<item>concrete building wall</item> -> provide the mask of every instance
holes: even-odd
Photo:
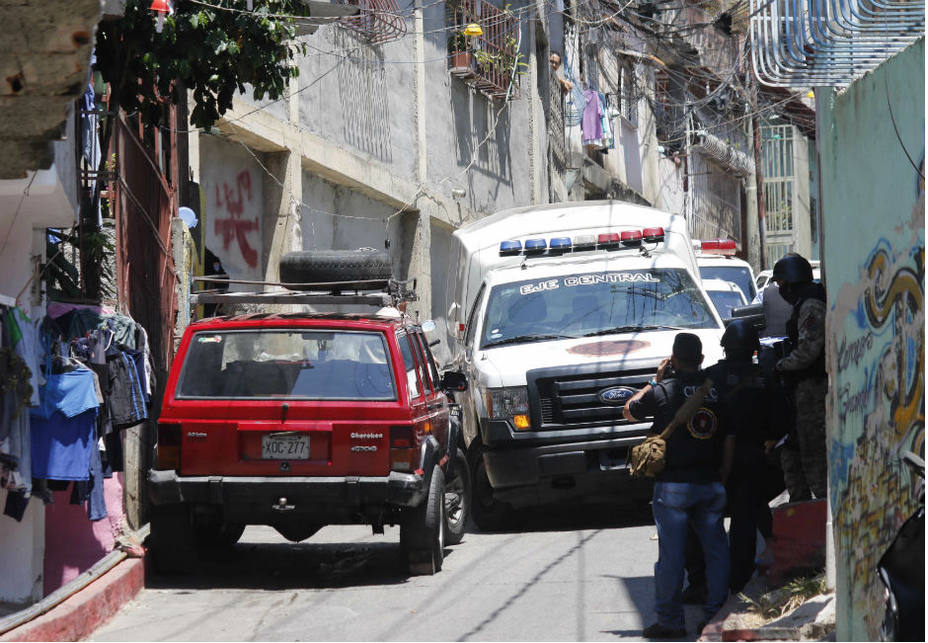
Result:
[[[76,190],[73,139],[73,118],[66,119],[68,139],[51,144],[54,161],[52,168],[31,173],[22,179],[0,181],[0,291],[4,296],[15,297],[22,293],[18,304],[35,320],[44,316],[44,303],[30,283],[38,261],[44,261],[45,247],[45,227],[52,226],[70,227],[76,220]],[[22,521],[18,522],[7,516],[0,515],[0,595],[0,602],[31,603],[43,596],[43,564],[45,557],[46,512],[41,500],[32,498]],[[6,503],[6,490],[0,488],[0,506]]]
[[[925,248],[924,217],[924,182],[907,156],[925,171],[924,38],[838,94],[817,92],[822,191],[823,255],[828,296],[827,343],[826,351],[830,380],[827,421],[829,440],[829,492],[833,509],[836,555],[838,640],[877,640],[883,607],[883,592],[875,566],[904,519],[916,507],[915,480],[899,460],[900,451],[911,450],[924,455],[924,270]]]
[[[263,275],[262,264],[263,233],[262,218],[265,210],[264,187],[267,176],[253,155],[237,142],[214,136],[201,136],[200,141],[200,182],[206,204],[206,211],[200,216],[205,236],[205,246],[217,256],[231,279],[261,279]]]

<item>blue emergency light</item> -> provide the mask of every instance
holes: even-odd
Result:
[[[544,252],[547,248],[547,243],[545,239],[528,239],[525,243],[525,253],[540,253]]]
[[[549,245],[551,251],[567,251],[571,249],[572,245],[571,239],[568,237],[557,237],[550,240],[550,247]]]
[[[521,253],[522,249],[522,243],[517,240],[508,240],[500,242],[500,247],[499,249],[500,255],[512,255]]]

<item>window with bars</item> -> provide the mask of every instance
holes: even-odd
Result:
[[[449,71],[491,98],[517,98],[517,76],[525,66],[518,50],[518,21],[510,10],[498,8],[486,0],[451,0],[446,5],[446,22],[449,29]],[[467,24],[478,23],[484,33],[479,36],[464,36],[463,31]]]
[[[764,180],[764,197],[766,232],[773,234],[792,234],[794,225],[793,218],[794,183],[793,152],[793,129],[791,125],[771,125],[761,127],[762,147],[762,164]]]
[[[628,122],[637,127],[637,98],[636,81],[634,67],[631,61],[625,61],[620,68],[620,111],[622,115]]]

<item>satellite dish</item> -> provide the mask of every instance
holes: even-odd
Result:
[[[188,228],[193,228],[197,226],[198,222],[196,213],[190,208],[182,205],[178,210],[178,217],[184,221]]]

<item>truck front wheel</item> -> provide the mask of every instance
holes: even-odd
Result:
[[[493,490],[487,475],[483,459],[483,447],[475,443],[469,453],[470,466],[472,474],[473,488],[471,514],[477,526],[484,531],[494,531],[503,529],[510,524],[512,508],[509,504],[495,500],[493,496]]]

